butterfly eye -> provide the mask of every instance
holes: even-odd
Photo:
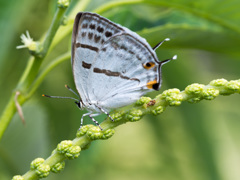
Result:
[[[155,63],[151,62],[146,62],[148,63],[143,64],[143,67],[148,70],[155,66]]]

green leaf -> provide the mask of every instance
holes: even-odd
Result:
[[[123,9],[129,9],[129,13],[126,13],[125,22],[129,21],[131,18],[131,26],[133,30],[140,26],[146,28],[139,31],[140,35],[145,37],[153,46],[160,41],[167,37],[171,38],[175,43],[167,43],[170,45],[163,46],[169,48],[177,48],[198,49],[216,52],[237,54],[239,50],[240,40],[240,14],[239,9],[240,5],[240,1],[235,0],[225,1],[212,0],[208,1],[202,0],[197,1],[181,0],[182,1],[173,0],[169,1],[165,0],[160,1],[156,0],[147,0],[143,1],[135,1],[119,3],[120,1],[112,2],[97,9],[97,11],[104,12],[109,12],[110,8],[121,5],[125,8],[126,3],[134,4]],[[119,20],[119,11],[115,11],[115,15],[111,14],[111,19],[117,19],[117,23]],[[136,22],[133,18],[138,19]],[[121,20],[122,23],[125,20]],[[148,23],[145,23],[147,19]]]

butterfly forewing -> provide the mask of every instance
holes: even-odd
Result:
[[[113,36],[102,45],[92,64],[88,78],[87,92],[87,96],[91,103],[94,103],[107,110],[124,106],[135,101],[147,92],[160,87],[160,67],[155,53],[143,38],[139,37],[135,34],[130,34],[125,32]]]
[[[83,103],[87,104],[86,103],[90,100],[87,100],[87,86],[88,82],[87,80],[90,72],[91,74],[90,69],[94,60],[98,55],[99,50],[104,43],[115,34],[119,33],[124,31],[124,28],[121,27],[102,17],[96,14],[92,13],[78,13],[75,19],[73,31],[72,42],[72,66],[75,84],[78,91],[82,99]]]

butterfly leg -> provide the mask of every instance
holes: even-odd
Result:
[[[83,125],[83,118],[86,116],[90,115],[91,113],[90,111],[89,113],[83,114],[81,118],[80,126],[79,131]]]
[[[108,112],[102,108],[98,106],[96,106],[99,110],[106,114],[112,121],[113,123],[114,121],[113,119]]]
[[[81,118],[81,122],[79,130],[80,130],[83,125],[83,120],[85,116],[89,116],[94,123],[98,126],[99,126],[100,129],[103,130],[99,124],[98,121],[97,121],[92,117],[95,116],[100,115],[98,114],[92,114],[92,112],[88,112],[90,113],[83,114]]]
[[[88,115],[94,123],[98,126],[99,126],[100,129],[103,130],[98,122],[99,121],[97,121],[92,117],[95,116],[100,115],[98,114],[90,114]]]

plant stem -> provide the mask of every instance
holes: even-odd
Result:
[[[114,7],[125,5],[137,4],[142,3],[145,1],[143,0],[121,0],[123,1],[111,2],[107,3],[94,10],[93,12],[95,12],[99,14],[100,14]]]
[[[34,80],[38,72],[43,59],[41,58],[35,57],[31,57],[29,60],[29,61],[25,70],[18,84],[16,89],[21,92],[25,93],[25,92]]]
[[[42,49],[38,52],[36,52],[36,56],[32,57],[30,57],[29,61],[25,70],[16,87],[16,88],[12,94],[7,105],[4,110],[2,115],[0,118],[0,139],[1,139],[12,118],[16,111],[15,102],[15,94],[18,90],[20,92],[20,96],[18,99],[20,105],[24,103],[28,98],[30,96],[26,93],[29,91],[29,88],[34,81],[39,71],[39,69],[43,60],[47,53],[50,45],[62,21],[63,16],[67,8],[58,8],[56,12],[51,25],[42,44]],[[33,90],[30,92],[32,93],[34,92],[36,88],[40,83],[39,81],[34,87],[33,85]]]
[[[41,72],[40,72],[38,76],[33,83],[29,89],[30,89],[29,94],[28,92],[28,96],[31,96],[36,90],[44,79],[47,74],[55,67],[64,61],[65,61],[71,58],[71,53],[69,52],[66,53],[56,58],[57,59],[52,61],[54,62],[52,62]]]
[[[40,66],[46,55],[48,51],[50,45],[60,25],[64,14],[66,10],[65,8],[58,8],[56,12],[51,25],[42,44],[43,49],[35,57],[31,57],[27,66],[17,86],[17,88],[20,92],[24,92],[29,87],[36,77],[36,76],[39,71]]]
[[[150,101],[152,101],[150,97],[148,100],[141,100],[132,105],[118,109],[118,111],[111,113],[112,118],[113,117],[120,112],[122,118],[117,120],[117,119],[113,122],[107,118],[99,125],[103,128],[102,132],[98,127],[94,127],[93,125],[89,125],[84,126],[82,128],[79,132],[86,132],[80,136],[78,133],[76,138],[72,140],[72,146],[80,146],[82,150],[85,150],[86,148],[92,141],[101,139],[99,134],[106,132],[120,125],[124,124],[128,122],[135,122],[141,119],[144,115],[152,113],[156,115],[153,111],[159,109],[161,106],[163,110],[156,114],[161,114],[167,106],[179,106],[183,101],[187,101],[191,103],[195,103],[199,102],[204,99],[208,100],[212,100],[221,95],[228,95],[236,93],[240,93],[240,80],[228,81],[224,79],[212,80],[208,85],[199,84],[195,83],[186,87],[185,90],[181,91],[175,88],[173,89],[166,90],[161,94],[160,94],[154,99],[154,104],[149,104]],[[43,163],[43,165],[48,165],[51,167],[67,159],[64,153],[59,152],[57,147],[54,151]],[[39,179],[36,173],[36,171],[31,169],[22,176],[25,180],[30,179]],[[140,118],[135,120],[129,116],[137,116]],[[140,117],[138,113],[133,112],[141,112]],[[90,136],[95,133],[97,136]],[[86,130],[86,126],[89,128]],[[102,139],[107,139],[106,137]],[[95,129],[99,129],[99,131]],[[97,138],[90,138],[95,137]]]
[[[0,119],[0,140],[1,138],[3,135],[3,134],[8,126],[10,122],[10,120],[13,116],[16,111],[16,107],[14,101],[14,94],[12,94],[8,103],[4,110]]]
[[[44,58],[46,54],[47,54],[49,47],[50,46],[55,35],[58,29],[62,22],[63,17],[66,10],[66,8],[58,8],[53,19],[53,21],[48,31],[44,40],[43,47],[43,49],[41,53],[41,54]]]
[[[74,19],[77,13],[85,10],[88,5],[91,1],[92,0],[82,0],[80,1],[76,4],[71,12],[68,16],[67,24],[65,26],[61,26],[54,39],[50,48],[50,50],[55,46],[64,38],[72,32],[73,22],[74,24]]]
[[[194,15],[203,19],[205,19],[214,23],[215,24],[227,29],[235,32],[239,34],[240,32],[240,31],[237,25],[234,24],[227,21],[225,21],[221,18],[217,16],[214,16],[211,14],[202,10],[188,6],[183,5],[180,3],[174,3],[170,1],[166,2],[167,1],[146,0],[121,0],[123,1],[111,2],[107,3],[94,10],[94,12],[101,14],[106,11],[118,6],[136,4],[147,4],[149,5],[163,7],[174,8],[187,13]]]

